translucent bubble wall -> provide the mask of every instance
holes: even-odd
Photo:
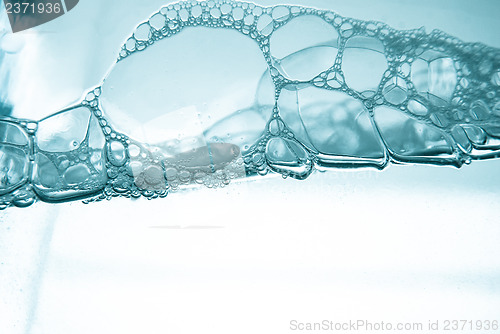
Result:
[[[121,48],[116,62],[98,85],[86,94],[80,103],[37,121],[5,117],[0,120],[0,208],[29,206],[36,201],[59,202],[83,199],[90,202],[119,196],[157,198],[183,187],[198,185],[221,188],[234,179],[259,174],[278,173],[286,177],[305,179],[315,170],[365,167],[384,168],[390,163],[430,164],[460,167],[473,161],[500,157],[500,50],[478,43],[465,43],[436,29],[428,34],[424,29],[398,31],[383,23],[345,18],[331,11],[288,5],[262,7],[252,3],[216,1],[201,2],[189,1],[165,6],[138,25]],[[187,68],[197,76],[179,75],[178,68]]]

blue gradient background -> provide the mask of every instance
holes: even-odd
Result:
[[[459,170],[447,167],[417,166],[392,166],[381,172],[371,170],[318,172],[305,181],[269,177],[241,180],[224,189],[183,191],[155,201],[119,199],[88,205],[77,202],[57,205],[38,203],[27,209],[0,211],[0,333],[191,333],[195,332],[240,333],[290,333],[289,320],[312,322],[328,319],[342,321],[362,319],[391,322],[465,319],[469,320],[500,319],[500,226],[497,219],[500,206],[500,161],[477,161]],[[164,5],[163,1],[112,1],[82,0],[71,12],[47,24],[12,36],[9,32],[0,41],[0,48],[10,50],[0,68],[0,73],[10,72],[8,94],[15,116],[39,119],[78,101],[86,90],[98,84],[115,59],[121,44],[137,24]],[[496,1],[395,1],[288,1],[292,3],[331,9],[345,16],[383,21],[400,30],[425,26],[428,31],[437,28],[465,40],[500,47],[499,22],[500,3]],[[275,1],[257,1],[264,6],[279,3]],[[2,23],[8,22],[2,10]]]

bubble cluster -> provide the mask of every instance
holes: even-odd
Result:
[[[263,7],[250,3],[226,1],[185,1],[164,7],[140,24],[122,46],[116,64],[100,85],[87,94],[81,103],[37,122],[27,120],[5,119],[0,121],[0,207],[31,205],[36,199],[55,202],[84,198],[88,202],[120,196],[157,198],[183,187],[200,184],[215,188],[226,185],[233,179],[255,174],[279,173],[286,177],[305,179],[316,169],[339,167],[372,167],[383,169],[390,162],[461,166],[475,160],[500,157],[500,50],[477,43],[465,43],[438,30],[427,33],[422,29],[398,31],[382,23],[345,18],[331,11],[288,5]],[[216,35],[218,31],[230,31],[245,40],[240,46],[250,58],[255,52],[261,60],[237,59],[236,67],[254,66],[260,78],[255,92],[247,92],[255,101],[244,107],[218,104],[219,111],[196,117],[205,120],[200,129],[166,138],[161,137],[166,130],[157,125],[172,123],[157,117],[168,100],[138,108],[133,103],[141,99],[141,87],[148,81],[140,59],[149,63],[166,56],[160,47],[181,38],[189,38],[188,33],[207,32],[207,28]],[[145,75],[138,87],[122,86],[137,75]],[[180,117],[197,113],[178,105]],[[231,46],[225,46],[221,54],[231,52]]]

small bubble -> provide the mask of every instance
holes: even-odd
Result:
[[[230,13],[232,9],[231,5],[227,3],[223,3],[225,4],[221,5],[220,9],[222,13],[223,14],[225,15]]]
[[[135,50],[136,46],[136,40],[133,38],[129,38],[126,43],[125,46],[127,51],[133,52]]]
[[[275,21],[279,22],[281,21],[285,21],[289,18],[290,14],[290,10],[285,6],[276,6],[272,11],[272,17]]]
[[[217,8],[213,8],[210,12],[210,13],[213,17],[217,19],[221,17],[221,11]]]
[[[492,63],[488,60],[484,60],[480,63],[479,68],[479,70],[481,74],[485,75],[492,71]]]
[[[410,65],[408,63],[404,63],[400,66],[399,70],[402,75],[406,77],[408,77],[410,73]]]
[[[500,70],[498,70],[494,73],[493,73],[491,81],[494,85],[499,86],[500,86]]]
[[[140,25],[139,25],[134,33],[134,36],[136,40],[141,41],[148,41],[151,36],[151,27],[148,23],[144,23]]]
[[[165,25],[166,19],[165,21],[165,17],[162,14],[158,13],[154,15],[149,19],[149,22],[152,28],[158,31],[162,29]]]
[[[246,15],[244,19],[244,23],[247,25],[252,25],[254,22],[254,16],[252,15]]]
[[[166,17],[170,20],[174,20],[177,19],[178,14],[177,11],[173,10],[171,10],[166,13]]]
[[[36,122],[29,122],[26,125],[26,129],[27,127],[28,131],[32,132],[36,130],[38,125],[37,124]]]
[[[262,15],[263,11],[261,7],[255,7],[253,10],[253,14],[256,16],[258,16]]]
[[[92,92],[91,92],[87,94],[85,98],[86,100],[90,102],[91,101],[95,99],[95,94]]]

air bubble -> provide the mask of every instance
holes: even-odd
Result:
[[[210,13],[213,17],[217,19],[221,17],[221,11],[217,8],[215,8],[211,10]]]
[[[177,18],[178,14],[177,11],[173,10],[168,10],[170,11],[167,11],[166,15],[167,19],[172,20],[178,19]]]
[[[242,20],[244,16],[244,10],[242,8],[238,7],[233,9],[232,14],[233,18],[237,21]]]
[[[419,116],[425,116],[428,114],[428,110],[425,106],[425,105],[420,102],[416,100],[410,100],[408,103],[408,110],[413,114]]]
[[[411,68],[409,64],[408,63],[404,63],[400,65],[399,70],[400,74],[406,77],[409,76]]]
[[[159,167],[155,166],[151,166],[144,170],[144,177],[146,182],[151,185],[156,185],[162,182],[163,178],[163,173],[161,169]]]
[[[475,125],[464,125],[462,126],[466,133],[468,137],[474,144],[479,145],[483,145],[486,143],[487,139],[487,135],[484,130],[479,127]]]
[[[230,13],[232,9],[232,6],[230,4],[226,3],[225,3],[223,4],[222,4],[220,8],[221,12],[221,13],[225,15]]]
[[[89,178],[91,174],[87,166],[83,164],[77,164],[77,165],[69,167],[64,174],[63,177],[65,181],[68,185],[74,185],[84,183]]]
[[[493,65],[488,59],[484,59],[486,60],[481,61],[479,65],[479,71],[481,74],[485,75],[491,72]]]
[[[346,22],[344,22],[340,27],[340,31],[341,35],[345,38],[349,38],[350,37],[354,34],[353,27],[352,23],[348,21]]]
[[[189,18],[189,12],[184,8],[179,11],[179,15],[180,19],[184,22],[187,22]]]
[[[400,77],[394,77],[386,83],[383,90],[383,94],[386,101],[391,104],[395,105],[399,105],[404,102],[407,98],[408,89],[406,81]]]
[[[125,163],[126,155],[126,151],[124,145],[120,141],[112,140],[108,145],[108,157],[111,162],[112,163],[117,166],[121,166]]]
[[[497,101],[494,105],[492,109],[492,111],[495,116],[500,116],[500,101]]]
[[[125,45],[126,49],[130,52],[134,51],[136,47],[136,40],[133,38],[129,38],[126,43]]]
[[[482,101],[475,101],[475,102],[471,104],[470,110],[469,112],[473,119],[478,120],[483,120],[488,119],[489,116],[491,112],[486,104]]]
[[[327,81],[326,81],[328,85],[329,86],[336,89],[342,87],[344,80],[342,76],[337,72],[330,72],[327,77]]]
[[[259,17],[257,24],[257,28],[263,36],[269,36],[272,32],[274,28],[274,23],[272,17],[266,14]]]
[[[151,27],[148,23],[144,23],[140,25],[139,25],[134,33],[134,38],[139,41],[148,41],[151,36]]]
[[[133,157],[137,157],[140,153],[141,150],[140,149],[137,145],[132,144],[128,146],[128,151],[130,156]]]
[[[450,124],[448,119],[447,119],[445,115],[438,113],[434,113],[430,115],[430,120],[437,126],[441,128],[447,127]]]
[[[91,101],[95,99],[96,96],[95,95],[93,92],[91,92],[87,94],[85,98],[87,101]]]
[[[258,16],[262,15],[263,11],[261,7],[255,7],[252,12],[254,12],[252,13],[256,16]]]
[[[178,177],[180,181],[180,182],[184,183],[188,183],[190,181],[191,177],[191,173],[185,170],[184,170],[179,173]]]
[[[196,18],[198,18],[202,13],[202,9],[200,5],[195,5],[197,6],[192,7],[191,12],[192,16]]]
[[[33,132],[38,128],[38,124],[35,122],[28,122],[26,126],[26,127],[29,132]]]
[[[278,135],[283,131],[284,127],[284,126],[283,122],[279,119],[275,119],[271,121],[269,125],[269,132],[273,135]]]
[[[460,86],[464,88],[468,88],[469,86],[469,80],[468,82],[467,78],[462,78],[460,81]]]
[[[158,31],[162,29],[165,25],[166,19],[165,21],[165,17],[162,14],[158,13],[157,13],[150,18],[149,23],[152,28]]]
[[[496,86],[500,86],[500,70],[497,70],[497,71],[493,73],[491,80],[492,83]]]
[[[383,77],[386,72],[388,65],[384,52],[384,47],[381,41],[375,38],[361,37],[356,36],[348,40],[346,44],[343,52],[341,68],[344,74],[346,84],[351,88],[360,92],[367,90],[376,90]]]
[[[254,22],[254,15],[246,15],[244,19],[244,23],[249,26],[253,24]]]
[[[272,11],[272,18],[276,21],[278,22],[285,21],[289,18],[290,14],[290,11],[288,7],[284,6],[277,6],[279,7],[275,7]]]

